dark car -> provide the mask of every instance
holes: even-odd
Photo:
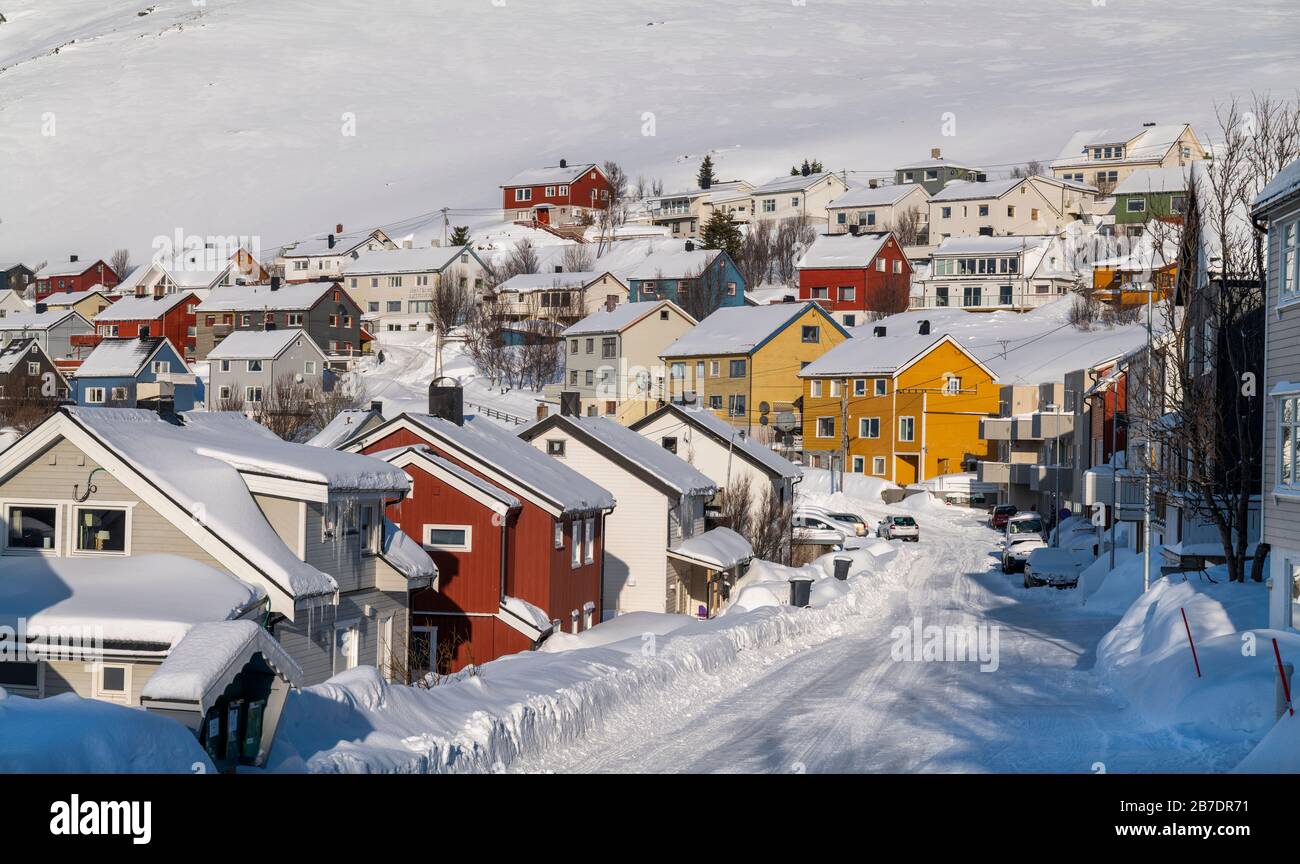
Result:
[[[992,528],[1005,528],[1008,520],[1018,512],[1018,508],[1014,505],[1009,504],[995,505],[990,511],[988,522],[988,526]]]

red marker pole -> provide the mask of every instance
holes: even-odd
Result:
[[[1289,685],[1280,655],[1280,650],[1276,638],[1272,638],[1272,642],[1280,678],[1282,682],[1284,695],[1287,703],[1289,714],[1294,717],[1295,712],[1292,703]]]
[[[1180,607],[1180,611],[1182,615],[1193,657],[1198,678],[1202,677],[1198,659],[1193,639],[1190,630],[1187,617],[1184,608]]]

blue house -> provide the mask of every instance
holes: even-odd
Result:
[[[136,338],[107,338],[101,341],[71,377],[72,398],[78,405],[94,407],[139,407],[156,408],[170,403],[176,412],[192,410],[202,399],[201,384],[171,342],[166,337],[140,337]]]
[[[628,273],[630,303],[666,299],[671,300],[700,320],[719,307],[736,307],[744,305],[746,284],[735,263],[726,251],[699,248],[687,240],[681,248],[653,252],[635,265]]]

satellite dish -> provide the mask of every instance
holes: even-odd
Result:
[[[770,407],[769,403],[765,401],[761,401],[758,406],[760,414],[768,414],[770,411]]]
[[[760,416],[758,421],[761,426],[767,426],[769,422],[768,416],[765,413]]]
[[[797,428],[797,425],[794,412],[790,411],[781,411],[777,413],[774,425],[777,430],[788,433]]]

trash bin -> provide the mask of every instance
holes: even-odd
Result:
[[[813,580],[809,578],[793,578],[789,580],[790,588],[790,604],[795,607],[800,608],[805,608],[810,606],[810,596]]]
[[[834,577],[840,581],[845,581],[848,577],[852,559],[847,557],[837,557],[833,560],[834,570]]]

